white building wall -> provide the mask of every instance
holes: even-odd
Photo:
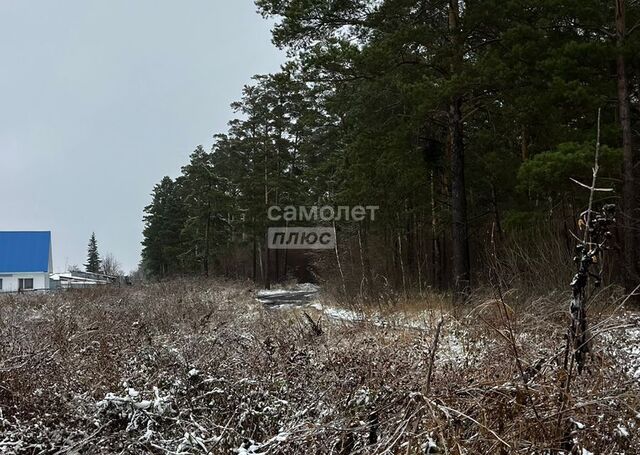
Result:
[[[49,289],[49,274],[41,272],[39,273],[29,273],[7,274],[0,274],[0,279],[2,279],[2,289],[0,292],[18,292],[19,278],[33,278],[34,282],[34,290]]]

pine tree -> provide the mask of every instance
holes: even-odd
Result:
[[[96,237],[94,232],[92,234],[89,241],[88,247],[88,251],[87,262],[85,265],[85,271],[93,273],[101,273],[101,261],[99,255]]]
[[[185,270],[183,257],[185,253],[182,237],[182,232],[185,222],[185,208],[180,194],[181,190],[178,184],[169,177],[165,177],[154,187],[152,195],[152,203],[144,209],[145,214],[143,219],[145,224],[143,235],[142,265],[145,272],[149,277],[161,278],[177,274]]]

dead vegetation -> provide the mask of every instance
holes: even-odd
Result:
[[[445,307],[444,300],[417,299],[392,309],[353,313],[323,312],[313,308],[271,310],[254,301],[250,287],[240,283],[177,281],[147,287],[2,297],[0,304],[0,453],[34,454],[109,453],[217,453],[452,454],[639,453],[640,445],[637,434],[640,361],[640,318],[617,308],[622,300],[611,288],[595,297],[590,312],[595,350],[584,375],[573,378],[570,391],[563,390],[562,355],[567,324],[567,295],[559,293],[535,300],[510,291],[500,301],[489,293],[456,313]]]

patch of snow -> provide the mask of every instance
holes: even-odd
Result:
[[[578,430],[583,430],[585,427],[586,426],[582,423],[571,418],[570,420],[571,424],[572,422]]]
[[[258,298],[265,297],[282,294],[286,294],[298,292],[303,292],[316,293],[320,291],[320,287],[314,284],[310,283],[302,283],[289,288],[280,288],[265,290],[261,290],[256,293]]]
[[[133,406],[137,409],[146,410],[151,408],[153,404],[153,402],[149,400],[142,400],[139,402],[133,403]]]
[[[202,449],[205,453],[209,452],[205,444],[206,441],[202,438],[198,437],[195,433],[187,432],[184,435],[183,439],[176,450],[176,452],[181,453],[186,449],[194,448],[198,448]]]
[[[315,300],[320,290],[318,285],[307,283],[302,283],[286,288],[282,288],[266,290],[261,290],[256,293],[256,300],[272,308],[282,308],[295,307],[308,304]]]
[[[259,297],[264,297],[268,296],[281,294],[289,292],[289,290],[283,289],[270,289],[268,290],[262,290],[258,291],[256,295]]]
[[[244,448],[245,444],[243,444],[237,449],[233,449],[235,450],[233,451],[239,455],[264,455],[268,452],[256,452],[262,447],[259,445],[254,444],[249,442],[248,447]]]
[[[303,284],[298,284],[295,289],[302,291],[315,292],[319,292],[320,288],[318,285],[310,283],[301,283]]]
[[[330,318],[339,320],[352,322],[356,321],[360,321],[364,319],[355,312],[351,310],[340,308],[334,308],[328,307],[323,309],[323,313]]]
[[[427,436],[428,440],[424,443],[422,445],[422,451],[427,454],[435,453],[439,453],[440,450],[436,443],[432,438],[431,436]]]
[[[624,325],[622,330],[608,331],[603,334],[603,338],[612,356],[621,366],[630,378],[640,380],[640,320],[636,314],[628,312],[621,314],[618,318]],[[628,324],[635,325],[629,328]]]
[[[620,437],[625,438],[629,437],[630,434],[627,428],[624,426],[620,424],[619,423],[615,431],[616,435]]]
[[[137,439],[140,441],[149,441],[152,437],[154,433],[152,429],[150,428],[151,420],[149,420],[147,426],[145,433],[140,437]]]

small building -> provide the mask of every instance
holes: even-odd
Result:
[[[58,273],[51,275],[51,289],[77,289],[88,288],[117,283],[118,278],[110,275],[75,270],[62,273]]]
[[[0,231],[0,292],[10,292],[40,290],[47,290],[50,286],[50,275],[52,271],[52,248],[50,231]]]

